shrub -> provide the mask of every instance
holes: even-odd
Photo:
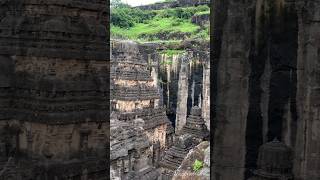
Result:
[[[128,14],[126,8],[114,8],[116,9],[112,9],[111,14],[111,23],[115,26],[117,26],[123,28],[129,28],[133,26],[134,24],[134,19],[129,15]]]
[[[156,14],[155,12],[151,11],[145,11],[140,9],[128,7],[116,7],[111,9],[111,23],[115,26],[117,26],[123,28],[129,28],[133,26],[134,26],[135,23],[144,23],[149,20],[153,18]]]
[[[193,169],[197,174],[203,167],[203,162],[196,159],[193,165]]]

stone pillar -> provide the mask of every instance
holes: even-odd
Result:
[[[199,107],[201,107],[202,111],[202,116],[204,119],[207,127],[210,131],[210,61],[206,61],[204,66],[203,69],[203,86],[202,95],[203,99],[202,100],[200,105],[199,103]]]
[[[188,70],[186,62],[182,62],[180,71],[179,75],[178,90],[177,106],[176,115],[176,122],[175,131],[177,132],[182,129],[185,124],[186,124],[187,110],[188,89]]]

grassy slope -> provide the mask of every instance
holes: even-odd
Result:
[[[155,35],[162,32],[167,33],[179,32],[184,33],[191,33],[191,37],[188,38],[196,38],[209,39],[209,28],[207,27],[204,29],[200,29],[200,26],[191,23],[191,18],[187,19],[183,19],[176,17],[163,17],[163,13],[164,14],[174,9],[165,9],[163,10],[154,10],[157,15],[150,20],[144,23],[136,23],[133,27],[126,29],[127,28],[122,28],[115,26],[111,25],[111,33],[112,37],[122,38],[134,40],[139,41],[162,41],[159,39],[142,39],[141,36],[144,35]],[[210,12],[207,10],[203,10],[201,8],[194,14],[206,14]],[[188,8],[181,8],[184,10],[188,10]]]
[[[135,40],[139,40],[139,36],[144,34],[149,35],[158,34],[156,33],[165,32],[181,32],[185,33],[188,32],[194,34],[195,34],[200,27],[186,20],[179,20],[175,18],[154,18],[147,23],[136,23],[134,27],[128,29],[120,28],[116,26],[112,26],[111,28],[111,32],[113,36],[116,36],[125,37],[129,39]]]

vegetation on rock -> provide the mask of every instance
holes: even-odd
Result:
[[[196,173],[200,171],[203,167],[203,162],[196,159],[193,165],[193,169]]]

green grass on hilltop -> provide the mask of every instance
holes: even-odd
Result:
[[[118,38],[134,40],[142,42],[147,41],[152,41],[152,42],[164,40],[164,36],[168,36],[169,40],[184,40],[180,37],[197,38],[209,38],[208,30],[204,29],[199,26],[195,24],[191,23],[191,17],[196,14],[207,13],[209,12],[209,6],[197,6],[199,7],[171,8],[159,10],[142,10],[135,8],[130,8],[126,7],[122,8],[116,8],[111,10],[111,34],[112,38]],[[182,36],[176,36],[176,34],[180,34]],[[175,38],[171,38],[172,35]]]
[[[195,13],[195,15],[199,15],[210,14],[210,10],[206,11],[203,11]]]
[[[122,37],[130,39],[135,40],[139,39],[142,40],[141,35],[155,35],[158,33],[169,33],[178,32],[195,34],[200,27],[186,20],[179,19],[175,18],[155,18],[145,23],[137,23],[131,28],[121,28],[116,26],[112,26],[111,29],[111,34],[114,36]]]

